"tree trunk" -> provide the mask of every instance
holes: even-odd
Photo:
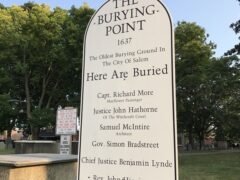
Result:
[[[27,118],[30,122],[31,118],[31,100],[29,86],[29,74],[25,74],[25,88],[26,102],[27,116]]]
[[[39,138],[39,136],[40,128],[32,126],[31,125],[32,139],[33,140],[38,140]]]
[[[47,103],[46,108],[49,108],[53,97],[52,94],[48,99]],[[58,79],[55,84],[53,88],[53,90],[54,92],[57,88],[59,83],[59,79]]]
[[[10,139],[11,139],[11,135],[12,129],[9,128],[7,131],[7,138]]]
[[[199,140],[198,138],[199,144],[199,150],[203,150],[204,140],[204,130],[201,131],[203,132],[199,132],[198,136]]]
[[[194,149],[194,142],[192,130],[193,129],[189,130],[188,138],[189,140],[189,146],[190,146],[188,150],[192,151],[190,150]]]
[[[46,89],[48,85],[50,78],[50,76],[46,75],[43,79],[42,86],[42,90],[38,105],[38,107],[40,110],[43,104],[43,101],[46,93]]]
[[[46,83],[46,79],[44,77],[42,84],[42,90],[38,105],[38,107],[40,110],[44,99],[44,98],[46,90],[46,85],[47,87]]]
[[[199,150],[202,150],[202,141],[203,143],[201,135],[199,135]]]
[[[32,138],[33,140],[38,139],[39,130],[38,130],[39,128],[34,127],[34,126],[31,121],[32,120],[31,107],[31,98],[29,85],[29,81],[31,73],[31,70],[27,71],[26,70],[24,77],[24,84],[26,100],[26,110],[27,120],[30,125],[31,129]],[[24,46],[23,55],[23,62],[26,63],[26,49]]]
[[[29,81],[30,73],[26,73],[25,76],[25,88],[26,102],[27,118],[28,121],[30,125],[31,129],[32,138],[33,140],[37,140],[38,139],[38,135],[39,133],[37,129],[40,129],[35,127],[34,126],[31,121],[32,117],[31,110],[31,99],[29,85]]]
[[[188,150],[191,151],[194,147],[194,142],[192,132],[189,132],[188,136],[189,144]]]

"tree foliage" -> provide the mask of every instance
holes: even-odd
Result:
[[[218,118],[216,121],[216,135],[218,140],[238,140],[239,142],[240,136],[240,110],[239,106],[240,96],[240,60],[235,56],[230,57],[224,57],[217,61],[213,62],[213,65],[215,70],[212,74],[213,88],[215,95],[218,95],[217,100],[217,104],[215,113]]]
[[[74,7],[69,11],[58,8],[51,10],[49,6],[43,4],[41,5],[33,3],[27,3],[22,6],[15,6],[0,9],[0,61],[2,69],[0,69],[1,78],[0,79],[0,87],[2,91],[9,94],[10,98],[17,100],[22,109],[25,113],[27,121],[31,128],[33,137],[37,138],[39,128],[54,125],[55,121],[55,111],[59,105],[66,106],[79,104],[79,97],[81,77],[80,74],[82,55],[82,50],[84,31],[89,20],[94,11],[86,6],[79,8]]]
[[[4,5],[0,3],[0,9],[4,9],[5,8]]]
[[[201,150],[205,137],[210,133],[216,133],[217,137],[222,136],[222,139],[226,139],[228,133],[234,133],[231,130],[235,128],[231,125],[233,121],[239,119],[239,108],[235,101],[239,101],[239,59],[235,56],[228,57],[217,59],[213,57],[215,45],[207,40],[208,36],[203,28],[193,23],[180,22],[175,30],[175,34],[176,40],[175,44],[176,48],[176,61],[177,93],[178,116],[179,124],[179,131],[187,134],[190,144],[194,149],[194,139],[197,139]]]
[[[226,57],[228,55],[240,55],[240,43],[237,44],[231,49],[225,53]],[[230,26],[230,28],[232,28],[235,33],[238,34],[240,33],[240,19],[234,23],[233,22]],[[236,0],[239,2],[240,4],[240,0]],[[240,41],[240,36],[238,38]]]
[[[180,22],[175,30],[175,35],[176,39],[175,43],[176,49],[176,68],[177,86],[178,108],[178,116],[180,131],[186,131],[188,135],[189,142],[193,148],[194,144],[194,135],[198,136],[201,145],[205,134],[209,127],[209,116],[210,114],[208,105],[209,104],[205,102],[209,99],[206,96],[208,89],[206,85],[207,78],[206,73],[206,68],[211,57],[213,53],[214,44],[207,42],[207,36],[204,29],[193,23]]]
[[[5,94],[1,94],[0,97],[0,121],[1,119],[0,124],[0,132],[4,130],[9,130],[9,129],[11,130],[14,126],[14,119],[15,119],[14,117],[15,113],[13,108],[12,107],[10,103],[10,99],[9,95]]]
[[[88,7],[86,4],[79,8],[73,7],[68,11],[60,8],[56,8],[52,10],[48,5],[31,3],[27,3],[22,6],[5,7],[0,5],[0,131],[4,129],[10,129],[16,125],[21,127],[30,126],[34,138],[37,138],[38,132],[41,127],[55,126],[55,113],[58,106],[71,106],[78,107],[80,99],[81,70],[83,42],[85,30],[94,10]],[[205,137],[211,133],[215,133],[218,140],[239,140],[240,137],[239,132],[240,125],[239,121],[240,81],[239,59],[235,56],[224,57],[217,59],[213,57],[214,53],[215,44],[208,40],[208,35],[203,28],[194,23],[179,22],[175,30],[176,64],[178,120],[179,131],[188,135],[189,142],[194,148],[194,140],[197,139],[201,149]],[[231,26],[239,34],[239,21]]]

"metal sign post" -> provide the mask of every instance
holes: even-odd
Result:
[[[56,134],[56,135],[60,135],[60,154],[67,155],[71,154],[72,150],[72,135],[75,135],[77,132],[77,109],[75,108],[67,108],[63,109],[59,109],[57,112]]]

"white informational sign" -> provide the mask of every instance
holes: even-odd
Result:
[[[73,136],[70,135],[61,135],[60,138],[60,154],[65,155],[70,155],[71,153],[71,145],[72,141],[71,137]]]
[[[94,14],[87,28],[85,36],[82,91],[81,112],[81,120],[78,180],[178,180],[178,174],[175,97],[175,77],[174,44],[173,26],[168,12],[162,2],[157,0],[109,0]]]
[[[73,108],[69,108],[71,109],[59,109],[57,112],[56,132],[57,135],[72,135],[76,134],[77,124],[77,109]]]

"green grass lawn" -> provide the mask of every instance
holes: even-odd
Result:
[[[179,176],[180,176],[179,180],[240,180],[240,151],[236,152],[224,151],[222,152],[218,152],[190,153],[184,153],[179,155]],[[14,153],[14,149],[3,149],[5,150],[0,150],[0,155],[8,154],[12,154]]]
[[[179,157],[179,170],[180,180],[240,180],[240,152],[212,152],[208,153],[188,153],[180,154]]]
[[[15,149],[0,149],[0,155],[14,154],[15,153]]]

